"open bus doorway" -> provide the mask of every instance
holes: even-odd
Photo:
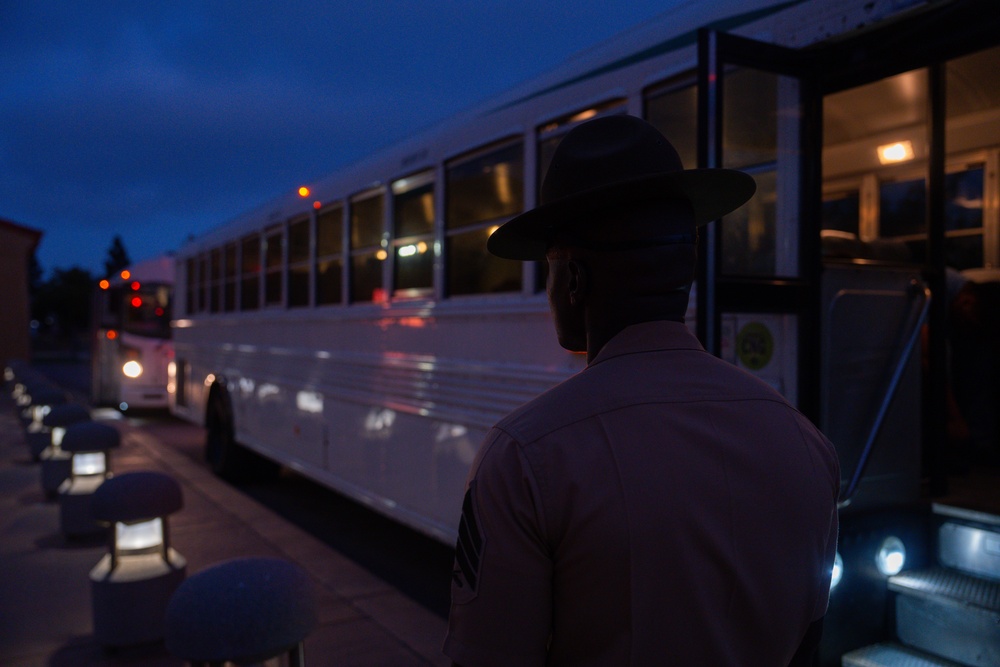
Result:
[[[930,124],[931,76],[929,68],[916,69],[825,96],[823,107],[823,161],[822,250],[827,264],[849,263],[856,267],[888,266],[913,267],[926,278],[936,272],[935,250],[943,260],[944,270],[941,293],[944,343],[943,378],[927,377],[930,382],[945,383],[943,443],[926,443],[943,447],[938,456],[924,456],[924,478],[964,471],[977,463],[996,463],[1000,447],[1000,366],[997,361],[1000,338],[996,320],[1000,258],[998,193],[998,165],[1000,161],[1000,88],[994,84],[996,71],[1000,68],[1000,48],[995,47],[946,61],[943,66],[944,105],[943,142],[944,154],[943,195],[943,238],[931,242],[929,225],[930,153],[935,136]],[[994,511],[1000,510],[1000,497],[983,498]],[[923,362],[926,371],[931,351],[924,336]]]

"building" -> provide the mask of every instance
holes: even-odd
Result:
[[[32,255],[42,236],[41,231],[22,226],[7,220],[0,218],[0,362],[15,359],[29,360],[30,354],[29,325],[30,321],[29,278],[29,268]]]

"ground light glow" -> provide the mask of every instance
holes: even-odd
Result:
[[[830,589],[832,590],[837,587],[841,580],[843,575],[843,559],[838,551],[835,556],[835,560],[832,568]]]
[[[880,549],[876,557],[876,564],[879,571],[886,576],[892,576],[899,573],[904,568],[906,557],[906,552],[905,547],[901,540],[893,535],[884,540]]]

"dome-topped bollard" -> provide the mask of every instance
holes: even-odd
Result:
[[[71,475],[71,455],[62,449],[62,442],[68,427],[74,424],[90,421],[91,417],[89,410],[80,404],[54,405],[42,420],[43,431],[35,434],[43,438],[45,445],[41,450],[36,452],[35,448],[43,444],[40,440],[32,445],[32,455],[41,462],[41,486],[47,497],[54,497],[62,484]]]
[[[59,488],[61,530],[67,537],[79,537],[104,531],[104,527],[94,517],[92,507],[93,494],[110,476],[110,450],[119,447],[121,438],[119,431],[110,425],[97,422],[78,422],[67,427],[61,442],[61,450],[70,457],[70,468],[69,477],[63,481]]]
[[[90,572],[95,639],[105,647],[118,647],[160,640],[164,637],[164,616],[169,600],[186,576],[186,560],[169,545],[168,516],[180,510],[183,505],[181,489],[177,482],[163,472],[129,472],[108,479],[94,491],[91,503],[94,518],[110,525],[109,551]]]
[[[240,665],[256,663],[287,654],[290,667],[304,667],[303,641],[316,625],[317,617],[315,592],[309,576],[297,565],[279,558],[236,558],[210,567],[190,577],[178,588],[167,609],[165,642],[169,652],[195,666],[230,662]]]
[[[44,420],[54,407],[63,405],[67,403],[64,392],[45,383],[36,382],[26,389],[18,400],[18,404],[22,406],[22,419],[25,423],[26,439],[32,456],[32,460],[37,461],[42,451],[49,446],[51,439],[51,430],[44,425]]]

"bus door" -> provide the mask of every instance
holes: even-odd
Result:
[[[741,169],[754,177],[758,191],[746,206],[705,228],[700,240],[701,261],[697,295],[698,333],[706,349],[767,381],[817,423],[820,412],[818,387],[819,255],[818,245],[819,131],[820,98],[813,85],[808,56],[797,51],[703,28],[699,35],[698,71],[699,166]]]
[[[799,51],[704,29],[699,40],[699,93],[700,165],[745,170],[757,180],[758,192],[747,205],[705,230],[698,296],[699,333],[708,350],[766,380],[815,422],[837,447],[842,473],[842,501],[858,507],[910,502],[919,496],[921,413],[919,329],[929,301],[917,266],[824,262],[821,241],[824,150],[823,141],[822,51]]]

